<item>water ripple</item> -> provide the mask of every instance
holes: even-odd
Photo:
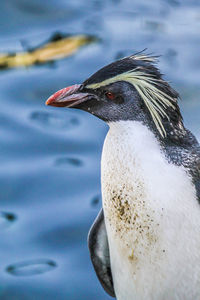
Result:
[[[29,276],[41,274],[52,270],[56,267],[57,267],[57,265],[54,261],[50,260],[42,259],[38,259],[34,260],[26,261],[10,265],[6,268],[6,271],[11,274],[17,276]]]
[[[60,116],[62,115],[57,115],[52,113],[40,111],[36,111],[31,113],[30,118],[32,120],[41,126],[45,126],[49,128],[66,128],[70,129],[80,124],[79,120],[75,117],[70,115],[71,114],[66,114],[65,117]]]
[[[56,166],[71,165],[78,167],[79,167],[83,166],[83,163],[80,159],[76,158],[64,157],[60,157],[62,158],[58,158],[55,162],[55,164]]]
[[[15,222],[17,218],[15,214],[6,212],[0,212],[0,229],[3,229],[11,225],[12,222],[13,224],[14,220]]]
[[[101,195],[97,195],[93,197],[91,201],[91,206],[95,207],[100,203],[101,199]]]

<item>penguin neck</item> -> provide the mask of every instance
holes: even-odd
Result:
[[[154,133],[154,132],[149,129],[146,125],[144,125],[140,122],[130,120],[132,121],[120,121],[109,123],[110,129],[107,138],[111,138],[116,146],[119,142],[120,147],[124,147],[124,151],[128,154],[129,150],[133,153],[133,155],[137,156],[137,159],[141,158],[142,160],[146,157],[151,156],[153,152],[160,153],[160,155],[164,155],[163,146],[161,142]]]
[[[198,143],[195,137],[189,131],[184,128],[177,133],[179,131],[171,131],[167,130],[167,135],[164,139],[160,135],[153,127],[140,121],[128,120],[124,121],[109,122],[110,129],[108,135],[108,137],[112,136],[113,141],[115,138],[115,143],[118,141],[127,145],[126,149],[130,148],[135,150],[139,156],[143,155],[148,156],[152,161],[152,153],[156,152],[163,157],[164,157],[167,162],[179,166],[184,166],[190,173],[192,165],[192,161],[190,165],[188,162],[193,158],[188,157],[187,153],[191,148],[191,146],[195,147],[199,149]]]

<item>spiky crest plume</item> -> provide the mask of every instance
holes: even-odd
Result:
[[[117,62],[116,63],[119,63],[119,74],[116,74],[116,68],[114,72],[111,67],[115,64],[115,62],[104,68],[105,69],[110,66],[111,70],[111,77],[105,79],[99,82],[90,83],[92,78],[101,71],[101,70],[94,74],[90,79],[86,81],[86,88],[93,89],[97,89],[101,87],[106,86],[115,82],[120,81],[124,81],[128,82],[134,86],[141,98],[144,102],[151,115],[155,125],[158,131],[162,137],[166,137],[166,131],[163,124],[163,119],[166,117],[169,121],[170,119],[168,112],[170,110],[179,110],[177,104],[178,94],[171,88],[167,82],[162,79],[162,76],[159,71],[154,64],[157,62],[157,57],[153,56],[150,56],[140,53],[122,59]],[[123,72],[124,70],[123,66],[123,62],[133,64],[132,68],[128,66],[128,71]]]

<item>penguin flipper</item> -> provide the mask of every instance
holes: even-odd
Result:
[[[88,236],[88,245],[89,247],[91,260],[97,276],[100,282],[104,289],[110,296],[115,297],[115,295],[112,276],[110,263],[110,259],[109,248],[106,229],[105,225],[103,209],[101,209],[90,230]]]

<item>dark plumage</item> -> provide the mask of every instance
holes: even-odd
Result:
[[[92,226],[88,235],[88,245],[90,252],[91,260],[98,278],[102,285],[105,290],[110,296],[115,297],[115,295],[111,270],[109,249],[107,235],[104,218],[103,210],[101,209],[93,225]]]

